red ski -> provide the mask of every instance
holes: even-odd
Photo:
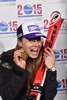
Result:
[[[46,40],[44,47],[45,48],[46,48],[48,47],[53,48],[54,45],[58,34],[59,32],[59,30],[61,26],[62,20],[61,15],[58,11],[54,11],[51,15],[51,19],[50,20],[48,32]],[[33,83],[30,93],[29,99],[26,100],[40,100],[41,92],[44,82],[45,82],[46,72],[47,69],[45,64],[44,61],[45,60],[43,57],[42,61],[41,66],[40,64],[39,70],[38,70]]]

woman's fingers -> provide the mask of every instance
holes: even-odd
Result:
[[[48,69],[49,68],[50,68],[54,66],[55,64],[55,56],[53,50],[50,48],[46,49],[45,48],[45,52],[43,56],[45,59],[45,63]]]
[[[54,53],[52,49],[50,48],[46,49],[44,49],[45,53],[44,52],[45,56],[49,56],[54,55]]]

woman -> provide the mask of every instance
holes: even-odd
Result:
[[[13,59],[11,64],[9,63],[9,59],[8,62],[6,59],[6,61],[8,64],[8,68],[10,68],[9,66],[10,64],[12,70],[8,69],[7,69],[6,69],[4,64],[1,60],[2,64],[1,62],[0,72],[1,76],[0,74],[0,94],[3,99],[4,100],[30,100],[29,97],[30,90],[32,85],[38,69],[40,64],[41,64],[42,59],[44,56],[46,66],[47,68],[46,77],[43,88],[41,95],[41,96],[40,100],[53,100],[57,92],[57,82],[56,78],[55,61],[55,57],[53,52],[52,49],[49,48],[44,50],[43,45],[43,43],[41,41],[41,37],[43,36],[40,31],[39,26],[32,22],[28,22],[28,23],[21,24],[18,29],[17,32],[17,39],[18,37],[17,45],[15,49],[14,51],[13,49],[13,54],[12,54],[14,58]],[[45,50],[45,54],[43,53]],[[1,57],[3,58],[3,54]],[[9,58],[8,59],[11,57],[8,55]]]

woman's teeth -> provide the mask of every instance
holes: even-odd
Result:
[[[33,52],[37,52],[39,50],[30,50]]]

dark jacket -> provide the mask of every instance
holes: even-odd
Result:
[[[25,100],[25,95],[27,88],[27,78],[28,72],[25,68],[25,70],[20,68],[20,67],[14,64],[13,59],[13,54],[14,50],[14,49],[7,52],[2,53],[1,57],[0,58],[0,63],[1,61],[0,68],[0,96],[1,96],[3,100]],[[43,88],[41,95],[41,96],[40,100],[53,100],[57,92],[57,84],[56,75],[56,71],[52,72],[53,71],[47,71],[46,77]]]

